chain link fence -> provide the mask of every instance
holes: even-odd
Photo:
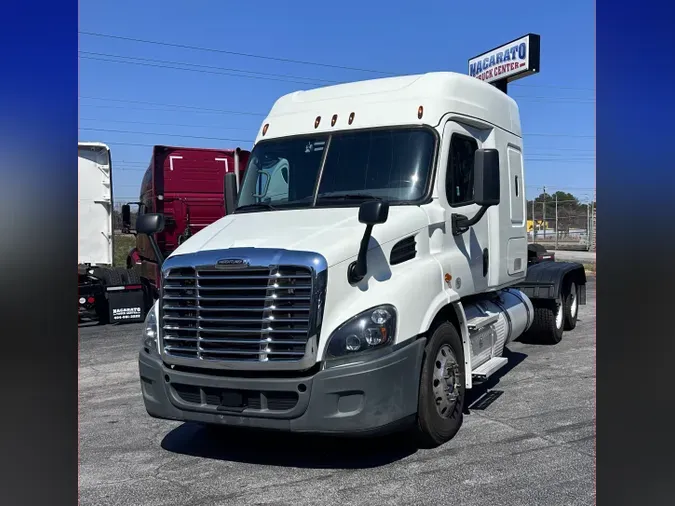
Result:
[[[529,242],[543,244],[547,249],[556,250],[595,251],[595,221],[596,209],[595,202],[581,203],[578,199],[558,200],[554,196],[539,197],[532,201],[528,201],[527,210],[527,230]]]

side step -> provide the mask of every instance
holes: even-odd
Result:
[[[477,382],[481,382],[486,380],[498,370],[507,364],[508,359],[504,357],[493,357],[485,363],[472,372],[472,379]]]

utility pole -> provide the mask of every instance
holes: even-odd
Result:
[[[535,209],[535,203],[536,197],[533,197],[532,204],[532,219],[533,227],[532,225],[533,238],[533,242],[536,243],[536,230]]]
[[[546,224],[546,187],[544,184],[543,189],[543,200],[542,204],[543,208],[543,214],[542,223],[544,230],[544,241],[546,238],[547,227]]]
[[[591,248],[591,229],[590,208],[591,204],[589,201],[586,205],[587,213],[587,246],[589,252]]]
[[[558,223],[558,196],[556,192],[555,197],[555,235],[555,249],[557,252],[558,246],[558,238],[559,234]]]
[[[591,222],[591,238],[589,242],[589,251],[595,251],[595,242],[596,220],[596,210],[595,205],[596,197],[595,190],[594,192],[593,201],[591,205],[591,214],[590,218]]]

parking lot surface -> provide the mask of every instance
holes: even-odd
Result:
[[[595,347],[595,279],[588,279],[588,305],[581,307],[577,329],[565,333],[562,342],[554,346],[540,346],[515,342],[508,346],[509,365],[468,400],[474,403],[488,390],[502,394],[484,409],[471,408],[456,438],[435,450],[417,450],[404,435],[350,440],[282,434],[225,430],[214,432],[197,425],[151,419],[146,413],[141,398],[137,364],[141,325],[80,327],[79,406],[80,462],[79,477],[80,505],[303,505],[314,504],[387,505],[458,504],[465,505],[594,505]]]

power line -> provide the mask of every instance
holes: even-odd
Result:
[[[190,138],[196,139],[224,141],[242,143],[249,143],[253,144],[254,140],[248,140],[225,138],[201,136],[188,135],[159,132],[144,132],[125,130],[111,129],[97,128],[79,127],[80,130],[94,131],[114,133],[123,133],[141,135],[149,135],[168,136]]]
[[[586,148],[564,147],[552,147],[540,148],[534,147],[536,148],[527,149],[527,152],[531,154],[534,151],[541,150],[539,149],[544,149],[558,151],[585,151],[595,153],[596,150],[592,148]]]
[[[106,144],[110,146],[119,146],[142,147],[148,147],[152,148],[158,145],[157,144],[141,143],[121,142],[111,141],[107,141]],[[204,146],[190,146],[193,147],[197,147],[205,149],[222,149],[222,147]]]
[[[115,102],[136,104],[145,105],[153,105],[180,109],[181,108],[190,109],[198,111],[210,112],[226,114],[244,115],[263,116],[267,115],[264,113],[252,112],[248,111],[226,110],[200,107],[187,105],[175,104],[170,104],[155,102],[121,99],[102,97],[78,96],[79,99],[95,100]]]
[[[136,38],[97,32],[83,31],[78,31],[79,34],[95,37],[129,41],[139,43],[192,50],[197,51],[216,53],[273,61],[346,70],[377,74],[387,76],[396,76],[398,73],[372,69],[359,68],[340,65],[293,59],[256,54],[239,52],[229,50],[161,41]],[[553,85],[536,85],[515,83],[513,86],[521,87],[540,88],[561,89],[579,91],[595,91],[594,88],[577,87]]]
[[[167,126],[193,128],[211,128],[219,130],[246,130],[246,128],[240,127],[225,127],[218,125],[190,124],[169,123],[157,122],[151,122],[122,120],[99,118],[82,118],[81,116],[80,121],[91,121],[117,123],[134,124],[152,126]],[[595,149],[591,148],[559,147],[545,147],[547,148],[535,147],[537,148],[528,149],[527,153],[531,155],[536,154],[550,154],[549,151],[565,151],[584,152],[595,153]],[[527,135],[541,135],[539,134],[524,134]],[[540,151],[544,151],[544,153],[537,153]],[[540,134],[544,135],[548,134]]]
[[[542,88],[557,89],[561,89],[575,91],[589,91],[596,92],[595,88],[575,87],[564,86],[552,85],[536,85],[517,83],[509,85],[512,86],[519,87]]]
[[[119,102],[124,103],[152,105],[167,107],[192,109],[198,111],[210,112],[222,114],[248,115],[257,116],[266,116],[262,113],[239,111],[212,109],[186,105],[172,104],[168,104],[153,102],[120,99],[96,97],[81,96],[77,98],[84,99]],[[566,137],[579,138],[595,138],[595,135],[583,134],[585,135],[557,133],[525,132],[524,136]],[[98,105],[80,104],[80,106],[91,106],[95,107]],[[184,125],[187,126],[193,126],[197,127],[202,125]],[[574,150],[576,148],[558,148],[561,149],[570,149]]]
[[[229,114],[250,115],[264,117],[266,113],[243,111],[224,110],[218,109],[206,108],[187,105],[175,104],[169,104],[157,102],[153,102],[133,100],[119,99],[104,97],[80,96],[77,98],[82,99],[128,103],[144,105],[152,105],[160,107],[179,108],[191,109],[192,110],[218,113],[225,114]],[[89,104],[80,104],[80,106],[93,106]],[[594,136],[582,136],[585,137],[595,137]]]
[[[562,137],[583,138],[595,138],[595,135],[581,135],[573,134],[551,133],[525,133],[522,135],[533,136],[537,136],[558,137]]]
[[[573,163],[584,162],[594,162],[596,157],[574,158],[533,158],[526,155],[525,160],[533,162],[540,162],[545,161]],[[113,146],[147,147],[152,148],[158,144],[107,141],[106,144]],[[253,142],[251,141],[239,141],[230,139],[208,138],[194,136],[194,138],[199,139],[225,140],[231,142]],[[222,147],[204,146],[193,146],[209,149],[222,149]],[[158,134],[148,133],[148,135],[165,135],[163,134]],[[535,154],[534,156],[544,156],[544,154]],[[125,133],[134,133],[136,132],[122,131]],[[140,162],[125,162],[128,163],[142,163]],[[179,136],[182,137],[193,137],[191,136]],[[87,130],[86,128],[82,128],[82,130]],[[174,134],[165,134],[168,135],[176,135]]]
[[[508,95],[519,101],[527,100],[531,100],[535,102],[565,103],[566,104],[570,103],[591,104],[595,104],[595,99],[589,98],[567,97],[541,97],[537,96],[515,95]]]
[[[175,108],[170,108],[158,106],[154,107],[150,107],[134,106],[132,110],[135,112],[138,111],[171,112],[179,111],[184,114],[191,113],[198,114],[215,115],[238,114],[249,114],[245,113],[229,112],[231,113],[203,110],[187,110]],[[90,104],[84,104],[80,103],[78,108],[115,109],[129,111],[130,109],[128,106],[118,105]]]
[[[185,68],[170,65],[132,61],[117,60],[95,57],[81,56],[78,58],[82,59],[99,61],[111,63],[117,63],[141,66],[179,70],[190,72],[195,72],[199,73],[235,77],[245,77],[270,80],[270,79],[280,81],[289,82],[293,82],[301,84],[313,84],[310,83],[281,79],[266,78],[229,73],[212,71],[199,69]]]
[[[594,191],[597,189],[594,187],[581,187],[553,186],[545,185],[551,190],[561,191],[562,190],[588,191]],[[526,188],[541,190],[543,189],[544,185],[526,185]]]
[[[255,140],[249,140],[203,136],[200,136],[160,132],[147,132],[119,129],[111,129],[87,127],[79,127],[80,130],[114,133],[119,133],[139,135],[147,135],[168,136],[189,138],[205,140],[214,140],[232,142],[253,144]],[[555,160],[570,161],[574,160],[578,161],[585,160],[594,160],[595,156],[580,156],[572,158],[531,158],[526,155],[525,159],[536,161],[544,161]],[[535,154],[535,156],[542,156],[545,154]],[[555,156],[563,156],[561,153],[560,155],[552,154]],[[546,156],[551,156],[551,154],[546,154]]]
[[[186,108],[200,111],[213,112],[228,114],[250,115],[257,116],[266,116],[266,114],[254,112],[213,109],[186,105],[174,104],[169,104],[154,102],[120,99],[102,97],[78,96],[79,99],[97,100],[146,105],[152,105],[176,108]],[[524,132],[524,136],[566,137],[579,138],[595,138],[595,135],[584,135],[557,133],[536,133]]]
[[[99,54],[104,56],[79,56],[80,59],[94,60],[112,63],[119,63],[176,70],[234,77],[288,82],[306,85],[336,84],[338,82],[309,78],[288,78],[281,74],[272,74],[239,70],[191,63],[152,59],[119,55],[107,55],[100,53],[89,53],[94,55]],[[185,68],[177,65],[196,67],[199,68]],[[80,51],[82,54],[87,52]]]
[[[330,64],[277,57],[232,51],[221,49],[212,48],[158,41],[149,40],[95,32],[82,31],[78,31],[78,34],[96,37],[114,39],[170,47],[231,55],[296,64],[307,65],[346,70],[373,73],[384,75],[392,75],[387,72]]]
[[[80,130],[86,130],[96,132],[101,132],[120,133],[140,135],[165,135],[175,137],[184,137],[194,139],[199,139],[219,141],[240,142],[248,142],[252,144],[255,140],[247,139],[233,139],[221,137],[209,137],[201,135],[189,135],[177,134],[162,132],[140,132],[133,130],[110,129],[104,128],[100,128],[80,127]],[[587,137],[585,136],[573,136],[562,134],[524,134],[527,135],[541,135],[554,136],[559,135],[562,137]]]
[[[81,59],[93,60],[111,63],[120,63],[161,68],[235,77],[296,83],[306,85],[334,85],[343,83],[345,81],[339,81],[308,77],[283,74],[257,72],[185,62],[166,60],[160,60],[148,58],[83,51],[79,51],[79,53],[92,56],[80,56]],[[510,95],[520,100],[549,101],[553,103],[595,103],[595,99],[580,97],[565,97]],[[196,68],[183,68],[185,67],[198,67]]]
[[[175,127],[198,128],[211,128],[221,130],[245,130],[241,127],[225,127],[218,125],[208,125],[186,124],[155,122],[132,121],[124,120],[105,119],[97,118],[84,118],[80,117],[79,121],[90,121],[116,123],[133,124],[153,126],[168,126]]]
[[[220,70],[230,72],[234,72],[242,74],[251,74],[256,77],[265,78],[276,77],[307,81],[311,81],[332,84],[338,83],[338,81],[329,80],[318,78],[309,77],[275,73],[270,73],[255,71],[250,71],[238,69],[208,65],[186,62],[160,60],[149,58],[101,53],[78,50],[79,53],[96,56],[136,60],[157,63],[163,63],[175,65],[182,65],[215,70]]]
[[[259,73],[262,75],[254,75],[249,71],[233,71],[236,72],[248,72],[248,74],[223,71],[207,70],[200,68],[186,68],[176,65],[180,65],[198,67],[204,67],[212,69],[220,69],[220,67],[216,67],[190,63],[166,61],[124,56],[115,56],[115,58],[124,58],[127,60],[103,58],[87,56],[80,56],[81,59],[100,61],[110,63],[117,63],[160,68],[225,76],[255,79],[270,81],[270,80],[284,82],[294,83],[313,86],[320,86],[330,84],[340,84],[344,81],[333,81],[311,78],[303,78],[293,79],[287,78],[282,74]],[[516,95],[510,95],[521,101],[531,100],[535,102],[593,104],[595,103],[595,99],[591,98],[567,97],[556,97]]]
[[[582,163],[591,164],[595,164],[595,159],[572,159],[550,158],[529,158],[525,157],[525,160],[531,163],[536,162],[560,163],[569,164],[575,164]]]

